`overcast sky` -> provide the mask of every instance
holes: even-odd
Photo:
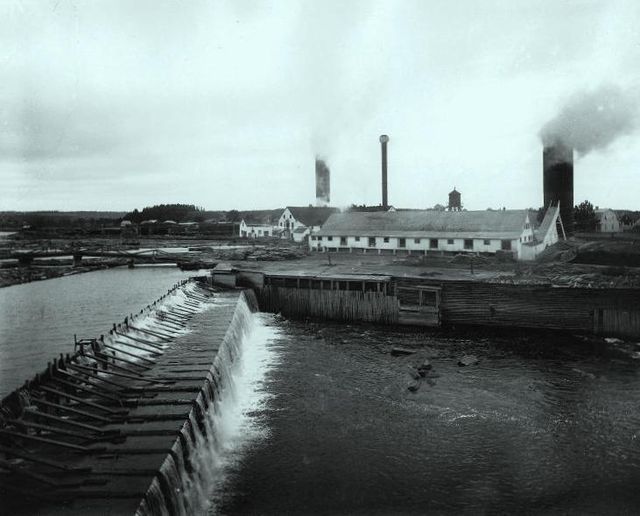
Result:
[[[314,203],[314,156],[321,153],[331,169],[331,202],[337,206],[381,203],[379,134],[389,133],[389,200],[394,206],[423,208],[447,202],[447,194],[455,185],[468,209],[537,207],[542,204],[542,151],[538,131],[573,98],[599,89],[638,92],[640,68],[640,1],[539,0],[295,1],[130,1],[0,0],[0,210],[128,210],[158,203],[192,203],[210,209],[247,209]],[[575,201],[587,199],[600,206],[640,209],[640,132],[628,129],[609,144],[575,159]]]

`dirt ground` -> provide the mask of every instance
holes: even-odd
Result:
[[[185,258],[205,268],[211,267],[222,261],[232,263],[236,268],[264,271],[315,274],[386,274],[398,276],[418,276],[444,280],[466,280],[518,284],[549,284],[559,286],[602,288],[640,287],[640,242],[598,241],[587,242],[576,239],[560,243],[550,248],[535,262],[502,261],[494,257],[460,255],[454,256],[404,256],[340,253],[310,253],[305,246],[286,241],[273,239],[259,241],[242,239],[216,240],[161,238],[150,238],[140,240],[139,248],[188,248],[192,251]],[[88,239],[77,241],[63,239],[42,241],[1,241],[5,252],[12,248],[30,249],[55,248],[60,249],[114,247],[120,243],[114,239]],[[80,271],[69,267],[57,270],[51,268],[28,271],[16,267],[0,269],[0,286],[57,276]],[[79,270],[93,270],[85,267]]]

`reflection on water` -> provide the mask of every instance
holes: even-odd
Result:
[[[329,325],[308,327],[301,323],[281,323],[280,365],[269,374],[266,388],[271,397],[266,409],[254,415],[269,429],[270,440],[259,443],[239,458],[217,503],[223,514],[420,514],[439,513],[633,514],[640,505],[640,396],[638,366],[633,360],[592,352],[548,336],[518,337],[473,335],[466,338],[409,329],[401,331],[361,326]],[[417,393],[407,391],[408,370],[428,358],[434,369]],[[416,355],[395,358],[388,353],[392,345],[417,348]],[[462,368],[456,364],[461,355],[474,353],[481,359],[478,366]]]
[[[0,289],[0,398],[46,367],[46,363],[60,353],[69,353],[73,351],[74,333],[80,338],[95,337],[108,332],[113,322],[121,322],[126,315],[137,312],[164,293],[176,282],[193,274],[174,267],[137,267],[133,269],[123,268],[109,269],[7,287]]]

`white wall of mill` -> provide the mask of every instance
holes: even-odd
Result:
[[[430,248],[430,238],[426,237],[420,237],[420,242],[416,243],[414,238],[405,238],[406,243],[405,247],[400,247],[399,244],[400,237],[389,237],[389,242],[384,243],[384,237],[376,237],[376,244],[375,248],[369,248],[369,236],[360,236],[358,242],[355,236],[348,236],[346,245],[340,245],[340,235],[333,235],[333,239],[329,241],[328,236],[316,237],[318,239],[309,241],[310,249],[315,250],[321,250],[332,247],[349,247],[355,249],[374,249],[389,250],[434,251],[465,252],[485,252],[494,253],[502,249],[502,239],[487,238],[489,245],[484,244],[484,239],[473,239],[473,249],[464,249],[464,238],[453,238],[453,243],[449,245],[448,238],[438,238],[438,249]],[[520,240],[511,240],[512,244],[512,250],[516,251]]]

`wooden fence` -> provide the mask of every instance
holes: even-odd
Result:
[[[322,290],[300,289],[268,286],[258,290],[258,295],[261,309],[268,312],[279,313],[292,318],[317,317],[329,320],[372,322],[386,324],[397,324],[399,311],[398,302],[395,296],[388,296],[382,293],[338,290]]]

